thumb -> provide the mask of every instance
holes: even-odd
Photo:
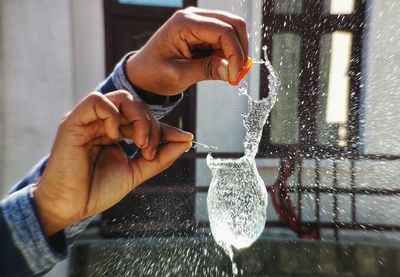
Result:
[[[170,142],[162,146],[159,151],[155,159],[151,160],[146,160],[142,157],[135,160],[131,160],[130,163],[131,168],[133,177],[131,190],[135,188],[145,181],[156,175],[160,173],[169,167],[185,152],[192,147],[192,141],[187,141],[185,142]]]
[[[228,66],[228,61],[218,56],[213,55],[207,57],[195,59],[186,60],[182,60],[184,69],[183,71],[185,75],[184,78],[191,81],[191,83],[196,83],[200,81],[207,80],[220,80],[228,82],[229,81]]]

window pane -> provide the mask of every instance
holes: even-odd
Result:
[[[153,6],[172,7],[183,7],[183,0],[119,0],[118,2],[122,4],[131,4],[138,5]]]
[[[294,14],[301,13],[302,11],[303,4],[303,0],[275,0],[274,3],[274,12],[278,14]]]
[[[317,122],[317,135],[318,143],[320,144],[344,147],[347,146],[347,128],[349,108],[349,90],[350,80],[348,75],[351,57],[352,34],[347,32],[336,32],[322,36],[320,44],[321,49],[320,56],[320,67],[319,90]]]
[[[300,62],[300,45],[301,39],[299,35],[287,33],[283,34],[277,34],[273,35],[272,60],[273,65],[278,73],[281,83],[280,91],[278,93],[278,100],[271,112],[270,121],[271,121],[270,138],[270,142],[274,144],[294,144],[298,143],[299,130],[298,113],[299,66]]]
[[[324,3],[324,12],[330,14],[350,14],[354,12],[355,2],[355,0],[325,0]]]

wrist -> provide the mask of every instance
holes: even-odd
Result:
[[[150,84],[149,86],[149,79],[148,81],[149,76],[146,76],[143,71],[143,65],[146,61],[140,61],[141,57],[140,51],[134,52],[127,57],[124,64],[124,72],[127,79],[134,88],[139,90],[144,91],[150,94],[159,95]]]
[[[140,63],[138,62],[139,56],[138,58],[139,53],[134,52],[126,58],[124,65],[124,73],[126,78],[130,84],[134,91],[146,104],[155,105],[163,105],[167,103],[173,103],[181,99],[181,94],[175,94],[171,96],[161,94],[157,92],[154,86],[155,82],[153,80],[152,85],[148,85],[148,82],[146,82],[148,76],[144,76],[140,70]]]
[[[37,186],[32,190],[33,200],[34,204],[38,214],[40,222],[47,237],[49,237],[55,234],[64,229],[68,226],[72,224],[67,220],[61,218],[57,213],[57,205],[54,204],[54,201],[47,196],[46,193]]]

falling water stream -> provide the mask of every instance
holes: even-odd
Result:
[[[249,247],[261,234],[265,226],[268,196],[264,183],[257,170],[255,158],[262,135],[263,128],[270,112],[275,103],[280,82],[275,71],[267,58],[265,45],[263,48],[265,60],[257,62],[264,64],[269,71],[268,80],[268,87],[269,93],[268,97],[257,100],[252,99],[248,93],[247,85],[239,89],[241,94],[248,96],[248,113],[243,115],[244,126],[246,130],[246,134],[244,142],[244,156],[238,159],[214,159],[210,152],[207,157],[207,164],[211,170],[212,174],[212,178],[208,193],[207,204],[211,231],[213,236],[216,241],[230,258],[232,262],[232,273],[237,276],[238,270],[233,258],[234,256],[234,249],[239,249]]]

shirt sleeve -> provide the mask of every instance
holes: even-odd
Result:
[[[0,276],[22,276],[43,275],[56,265],[57,263],[66,258],[69,246],[71,246],[77,236],[90,222],[90,218],[68,227],[64,230],[48,238],[45,234],[33,200],[32,190],[42,175],[46,167],[48,157],[45,157],[20,181],[0,203]]]
[[[5,276],[17,276],[38,275],[43,274],[51,269],[57,263],[66,258],[67,252],[67,246],[64,233],[63,231],[49,238],[45,234],[33,202],[32,190],[34,185],[31,184],[12,193],[0,203],[0,232],[1,234],[0,249],[1,254],[0,271]]]

